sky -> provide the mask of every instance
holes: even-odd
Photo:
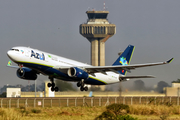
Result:
[[[157,78],[149,79],[142,79],[146,86],[152,86],[156,84],[160,81],[164,81],[171,85],[171,82],[180,78],[179,74],[180,68],[180,46],[180,17],[179,13],[180,9],[180,0],[169,1],[171,0],[73,0],[15,0],[1,0],[0,3],[0,79],[0,87],[9,84],[13,85],[20,84],[28,84],[28,81],[20,79],[16,76],[16,69],[6,67],[6,65],[9,60],[6,53],[11,48],[15,46],[28,46],[47,52],[72,59],[82,62],[90,64],[90,44],[88,40],[79,34],[79,25],[87,21],[86,11],[90,8],[97,10],[103,10],[103,5],[105,1],[107,11],[109,10],[108,21],[116,25],[116,34],[107,40],[105,46],[106,56],[106,65],[111,65],[117,59],[119,50],[123,51],[130,43],[136,47],[132,59],[131,64],[136,64],[165,61],[173,57],[175,57],[171,64],[159,66],[135,69],[126,75],[153,75]],[[132,86],[134,80],[133,80],[122,83],[124,87]],[[40,76],[36,82],[40,82],[48,79],[48,77]]]

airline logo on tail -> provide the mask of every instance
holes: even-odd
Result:
[[[119,62],[124,66],[128,65],[128,61],[125,59],[127,58],[121,57]],[[125,70],[120,71],[124,74]]]
[[[119,62],[123,65],[128,65],[128,61],[125,59],[127,58],[121,57]]]

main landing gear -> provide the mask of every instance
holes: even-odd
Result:
[[[84,88],[84,79],[83,79],[77,83],[77,87],[80,87],[80,90],[83,91],[88,91],[88,87],[86,85]]]
[[[52,83],[48,83],[47,86],[50,87],[51,87],[51,91],[53,91],[58,92],[59,88],[57,87],[55,87],[54,78],[49,78],[51,82]]]

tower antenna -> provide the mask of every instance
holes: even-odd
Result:
[[[104,12],[105,10],[105,1],[104,3]]]

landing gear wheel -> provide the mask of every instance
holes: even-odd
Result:
[[[51,82],[52,83],[48,83],[48,87],[51,87],[51,91],[58,91],[59,90],[58,87],[55,87],[54,78],[53,77],[49,77],[49,78]]]
[[[85,91],[88,91],[88,87],[86,85],[84,88]]]
[[[81,83],[79,81],[77,84],[77,87],[80,87],[81,85]]]
[[[47,86],[50,87],[53,85],[50,83],[48,83]]]
[[[81,85],[80,90],[83,91],[85,90],[84,83],[84,79],[83,79],[77,83],[77,87],[78,86],[80,85],[80,87]],[[87,89],[87,88],[86,87],[86,89]]]
[[[54,88],[56,93],[57,92],[59,91],[59,88],[57,87]]]
[[[84,87],[80,87],[80,90],[83,91],[84,91]]]
[[[51,91],[54,91],[56,89],[53,87],[51,87]]]

